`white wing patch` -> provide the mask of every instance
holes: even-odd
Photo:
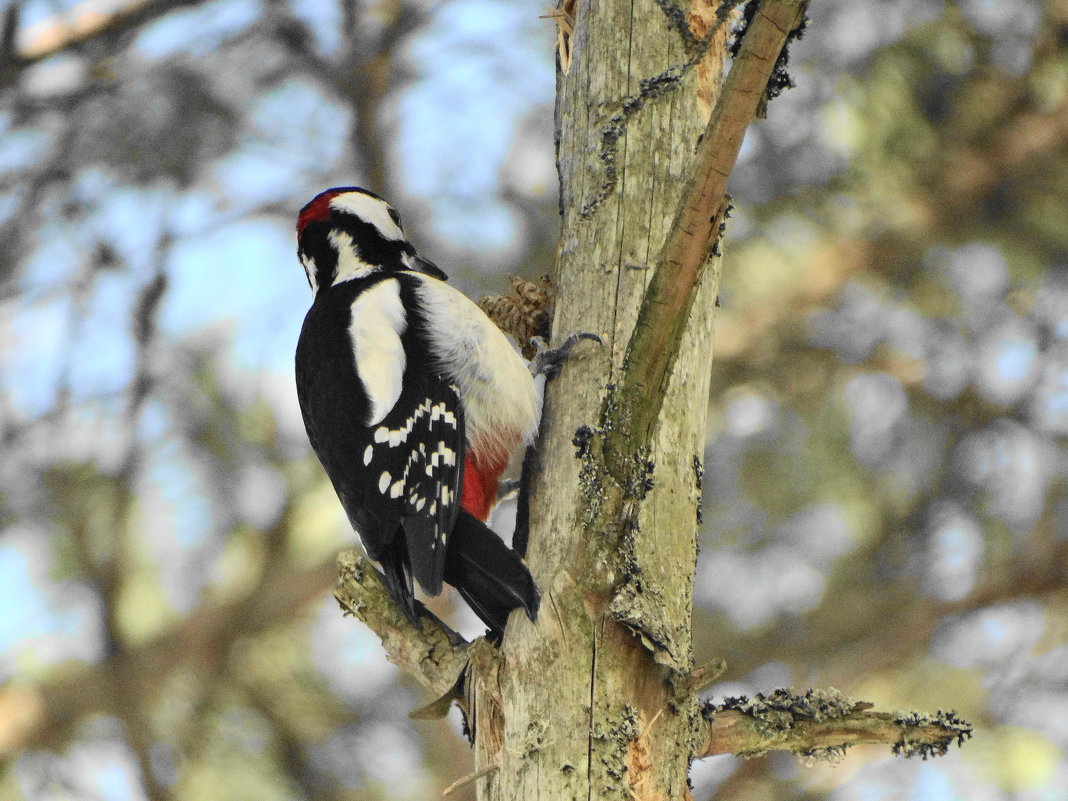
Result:
[[[361,293],[352,304],[349,329],[359,377],[369,400],[370,410],[366,425],[373,426],[381,422],[395,405],[401,394],[406,360],[401,338],[406,329],[405,313],[400,298],[400,284],[394,279],[388,279],[378,283]]]
[[[332,209],[354,215],[362,220],[375,226],[383,238],[396,241],[405,239],[404,233],[389,215],[389,205],[380,199],[358,192],[349,192],[338,195],[331,199],[330,205]]]

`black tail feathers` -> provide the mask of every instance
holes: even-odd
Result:
[[[519,556],[482,522],[462,509],[447,540],[447,550],[444,568],[444,580],[456,588],[468,604],[497,637],[503,634],[510,612],[521,607],[532,621],[536,619],[540,601],[540,594],[529,571]],[[385,584],[396,605],[410,622],[417,626],[421,605],[414,598],[412,572],[409,566],[403,531],[398,530],[396,537],[384,551],[373,556],[381,566]]]
[[[408,620],[414,625],[418,626],[418,615],[416,608],[411,571],[408,566],[407,552],[402,539],[399,543],[395,542],[381,554],[374,557],[381,565],[386,586],[395,603]]]
[[[529,571],[518,555],[482,522],[462,509],[448,538],[444,580],[456,588],[482,621],[498,636],[503,633],[509,615],[515,608],[522,608],[532,621],[536,619],[540,601],[540,594]]]

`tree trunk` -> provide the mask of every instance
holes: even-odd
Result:
[[[580,330],[600,333],[604,346],[574,358],[547,391],[538,450],[527,462],[526,528],[516,532],[543,596],[536,625],[514,613],[499,649],[482,639],[468,644],[431,616],[413,626],[395,609],[376,572],[356,553],[342,554],[337,599],[378,633],[390,658],[432,690],[439,699],[414,713],[417,717],[440,717],[455,698],[466,712],[475,745],[477,796],[486,801],[526,801],[530,799],[688,799],[687,772],[692,759],[722,753],[756,755],[779,749],[834,761],[855,743],[888,742],[896,755],[936,756],[971,736],[972,727],[952,712],[880,712],[831,688],[796,693],[783,689],[697,708],[697,692],[716,671],[693,667],[691,633],[692,596],[713,318],[719,275],[716,245],[723,218],[726,185],[748,125],[772,92],[790,84],[781,50],[801,30],[805,0],[755,0],[746,7],[746,31],[718,99],[726,32],[713,7],[695,6],[688,18],[667,0],[629,6],[614,0],[572,8],[565,0],[559,45],[561,67],[557,112],[563,227],[556,286],[555,341]]]
[[[579,330],[597,333],[605,340],[602,348],[586,347],[548,388],[539,453],[532,459],[528,561],[544,595],[537,624],[513,617],[500,652],[484,651],[474,662],[471,702],[477,769],[499,767],[479,779],[479,799],[498,801],[533,799],[681,799],[689,797],[686,772],[698,744],[695,695],[684,680],[692,672],[691,621],[701,456],[703,452],[718,269],[706,270],[667,390],[653,449],[639,454],[631,474],[635,486],[619,487],[589,450],[589,439],[605,428],[623,425],[605,399],[619,375],[649,277],[664,243],[708,117],[709,87],[719,86],[724,38],[717,35],[697,70],[697,42],[682,16],[663,3],[580,0],[575,10],[570,69],[559,74],[557,113],[558,155],[562,191],[563,233],[557,272],[554,341]]]

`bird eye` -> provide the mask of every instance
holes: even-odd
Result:
[[[401,227],[401,220],[400,216],[396,210],[391,207],[388,207],[388,213],[393,222],[400,228]]]

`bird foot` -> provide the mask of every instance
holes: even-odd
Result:
[[[499,503],[519,491],[521,484],[521,478],[504,480],[500,482],[497,491],[496,501]]]
[[[582,340],[588,340],[603,344],[602,340],[598,335],[587,332],[581,332],[570,335],[558,348],[552,349],[548,348],[547,342],[541,337],[535,337],[530,340],[538,350],[529,365],[532,376],[544,375],[548,378],[554,378],[560,371],[565,361],[570,357],[575,346]]]

